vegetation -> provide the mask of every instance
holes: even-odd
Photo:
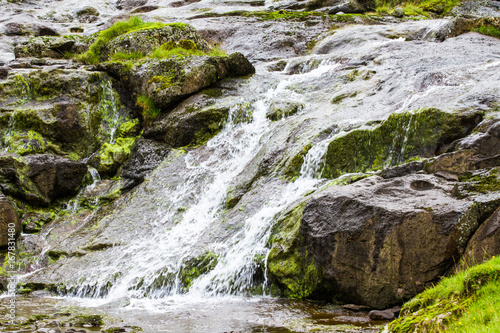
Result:
[[[400,318],[389,325],[389,332],[413,332],[417,331],[436,332],[500,332],[500,259],[493,256],[490,260],[482,264],[463,270],[454,276],[442,280],[438,285],[425,291],[408,302],[403,306]]]
[[[438,15],[445,15],[449,13],[452,8],[458,4],[461,0],[412,0],[408,1],[392,0],[376,0],[376,12],[381,15],[391,15],[396,7],[402,7],[406,16],[421,16],[430,17]]]
[[[149,97],[145,95],[138,95],[137,98],[136,104],[142,109],[142,113],[143,119],[145,124],[149,124],[153,121],[158,118],[161,113],[161,111]]]
[[[490,25],[484,25],[478,28],[472,29],[472,31],[480,33],[486,35],[498,38],[500,38],[500,29],[497,28],[497,27]]]
[[[99,61],[99,57],[102,51],[110,40],[118,36],[134,31],[147,28],[156,28],[160,27],[165,26],[165,24],[156,22],[146,22],[142,21],[139,17],[133,17],[129,19],[130,20],[117,22],[109,28],[105,30],[100,32],[96,40],[90,47],[88,51],[77,58],[81,61],[92,64],[97,64]]]
[[[184,30],[187,24],[181,23],[171,23],[167,24],[156,22],[145,22],[136,16],[129,19],[130,20],[117,22],[107,29],[100,32],[95,41],[90,47],[88,51],[76,57],[80,61],[90,64],[99,64],[101,56],[110,40],[119,36],[139,30],[159,28],[166,26],[170,26],[180,28]],[[148,54],[142,52],[136,51],[128,53],[120,52],[113,53],[109,55],[109,60],[114,61],[122,61],[130,68],[134,62],[147,58],[163,59],[175,56],[181,57],[201,55],[220,56],[225,56],[226,54],[216,46],[211,48],[210,52],[207,53],[200,49],[196,43],[190,40],[183,39],[177,42],[171,41],[163,44]]]

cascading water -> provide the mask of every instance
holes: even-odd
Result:
[[[298,178],[292,183],[285,182],[271,194],[258,210],[243,219],[225,239],[209,238],[210,231],[222,223],[221,219],[224,212],[227,193],[232,181],[261,150],[268,137],[277,130],[276,125],[265,117],[275,96],[288,92],[288,86],[323,74],[335,68],[336,64],[324,63],[300,74],[288,76],[253,103],[252,120],[245,122],[238,118],[237,105],[231,109],[227,125],[217,136],[207,142],[206,146],[191,151],[183,156],[184,167],[177,172],[183,181],[175,186],[165,186],[161,191],[161,197],[166,198],[158,208],[155,218],[148,222],[154,230],[138,230],[134,239],[108,251],[111,257],[93,269],[88,269],[76,279],[77,283],[69,288],[70,294],[81,297],[105,297],[109,300],[127,296],[134,298],[164,298],[187,293],[186,297],[195,298],[228,295],[249,295],[258,288],[265,290],[267,286],[266,277],[255,280],[257,270],[265,270],[265,260],[269,250],[266,245],[270,235],[273,218],[296,200],[322,183],[317,177],[320,173],[322,159],[331,137],[319,142],[308,151]],[[189,261],[196,257],[208,262],[209,269],[186,280],[185,276]],[[300,100],[300,94],[291,94],[295,100]]]

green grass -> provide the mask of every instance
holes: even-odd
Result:
[[[83,62],[91,64],[98,64],[100,56],[107,43],[112,39],[121,35],[134,31],[147,28],[158,28],[166,25],[165,24],[156,22],[146,22],[142,21],[139,17],[133,17],[126,21],[120,21],[115,23],[109,28],[100,32],[97,37],[94,43],[90,47],[88,51],[81,55],[76,58]]]
[[[422,16],[426,17],[441,16],[448,14],[453,7],[459,4],[460,0],[413,0],[409,1],[391,0],[376,0],[376,12],[380,15],[391,15],[395,8],[399,6],[403,8],[406,16]]]
[[[142,113],[143,119],[146,124],[149,124],[160,116],[161,112],[161,111],[149,97],[144,95],[138,95],[137,98],[136,104],[142,109]]]
[[[100,32],[95,41],[90,47],[88,51],[76,57],[77,60],[89,64],[98,64],[102,53],[109,41],[118,36],[135,31],[145,29],[158,28],[166,26],[174,26],[183,29],[187,26],[185,23],[171,23],[167,24],[156,22],[145,22],[136,16],[129,19],[130,20],[117,22],[107,29]],[[159,59],[163,59],[174,56],[184,57],[198,55],[207,55],[206,53],[199,49],[193,41],[189,40],[181,40],[178,42],[169,42],[162,45],[154,50],[148,56],[140,52],[124,53],[120,52],[111,54],[109,60],[114,61],[121,61],[134,62],[149,57]],[[208,55],[214,56],[225,56],[226,54],[217,47],[213,47],[211,51]]]
[[[482,264],[468,268],[451,277],[443,279],[439,284],[418,295],[403,306],[400,318],[390,324],[390,332],[411,332],[415,331],[468,333],[473,332],[500,332],[500,259],[493,256],[490,260]]]
[[[118,60],[123,61],[131,60],[134,61],[139,60],[144,58],[145,56],[142,52],[138,52],[126,53],[117,52],[110,55],[110,60],[114,61]]]
[[[472,31],[480,33],[486,35],[498,38],[500,38],[500,29],[499,29],[494,26],[488,25],[484,25],[480,27],[475,29],[472,29]]]

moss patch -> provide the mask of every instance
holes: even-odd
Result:
[[[149,124],[151,123],[159,117],[161,113],[161,111],[155,104],[152,99],[145,95],[139,95],[138,94],[136,103],[142,110],[141,114],[142,114],[145,124]]]
[[[500,29],[492,25],[484,25],[480,27],[472,29],[472,31],[480,33],[486,35],[498,38],[500,38]]]
[[[130,151],[131,147],[135,141],[135,138],[118,138],[115,144],[105,143],[101,148],[97,154],[98,158],[92,161],[91,164],[98,170],[100,174],[109,176],[113,176],[121,165],[128,159],[130,155]]]
[[[430,157],[436,155],[441,146],[463,135],[464,129],[461,116],[434,109],[424,109],[411,112],[392,114],[388,119],[374,129],[363,129],[355,130],[336,138],[329,144],[325,159],[325,166],[322,176],[326,178],[336,178],[345,173],[357,173],[372,170],[376,170],[403,163],[415,157]]]
[[[300,224],[305,203],[301,203],[280,219],[274,228],[270,242],[272,247],[268,257],[268,266],[269,272],[273,279],[280,287],[286,297],[297,299],[309,298],[320,286],[322,275],[322,271],[313,258],[304,250],[300,247],[302,239],[300,232]]]

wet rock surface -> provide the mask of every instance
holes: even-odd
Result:
[[[13,241],[21,231],[22,227],[17,213],[14,207],[8,198],[4,194],[0,192],[0,230],[1,234],[0,243],[0,248],[4,248],[8,247],[10,241]],[[16,243],[12,242],[11,245]]]
[[[482,253],[498,254],[499,156],[498,85],[498,39],[472,32],[484,26],[499,27],[497,1],[465,2],[450,13],[455,17],[416,21],[369,15],[342,15],[375,9],[371,1],[280,1],[269,4],[258,1],[123,1],[108,2],[49,1],[0,3],[4,18],[0,27],[0,188],[19,213],[25,232],[17,244],[34,256],[21,258],[23,272],[34,272],[23,281],[23,292],[45,289],[68,295],[120,298],[103,311],[112,313],[152,295],[161,299],[188,292],[212,294],[266,294],[349,302],[380,309],[405,301],[450,270],[458,260],[482,261]],[[311,331],[347,324],[346,332],[372,331],[370,320],[391,320],[397,311],[363,312],[366,308],[358,315],[330,309],[307,310],[306,320],[284,325],[290,313],[269,325],[233,326],[228,318],[215,323],[185,309],[168,312],[169,329],[181,331],[202,320],[219,329]],[[98,39],[96,34],[133,15],[170,25],[121,33],[101,48],[97,63],[90,65],[75,61]],[[156,59],[149,54],[169,42],[175,47],[194,43],[198,51],[209,53],[217,44],[230,56],[196,55]],[[79,331],[91,327],[62,327],[63,321],[53,317],[24,324],[35,330]],[[151,313],[135,322],[148,322],[151,333],[166,327]],[[282,314],[279,304],[255,310],[256,318],[267,312]],[[184,266],[186,262],[198,263],[205,253],[216,259],[209,265]],[[135,328],[120,324],[107,327],[108,331],[131,331]],[[94,318],[83,318],[78,325],[96,326]],[[309,14],[299,9],[319,10]]]

